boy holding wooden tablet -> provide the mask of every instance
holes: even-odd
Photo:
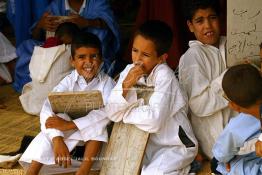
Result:
[[[106,127],[109,121],[106,116],[106,113],[101,110],[93,110],[85,115],[73,120],[67,113],[54,113],[49,100],[46,100],[41,111],[40,115],[41,131],[32,142],[20,159],[20,164],[27,170],[27,174],[30,175],[41,173],[48,174],[71,172],[77,171],[76,175],[86,174],[90,171],[94,158],[99,152],[102,142],[107,142],[108,137]],[[53,90],[53,92],[69,92],[80,91],[97,90],[101,91],[102,97],[105,104],[110,92],[115,83],[110,77],[101,71],[102,63],[102,59],[101,44],[99,40],[95,35],[88,33],[82,33],[73,38],[71,49],[71,61],[72,65],[75,69],[58,84]],[[85,147],[84,157],[82,162],[71,160],[70,152],[78,145],[82,143]]]

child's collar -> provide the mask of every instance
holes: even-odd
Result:
[[[97,74],[94,76],[92,80],[88,81],[89,82],[85,81],[88,83],[92,81],[93,81],[93,79],[98,78],[99,81],[102,81],[102,77],[104,73],[102,70],[99,70]],[[75,69],[73,73],[73,81],[76,82],[81,78],[79,77],[81,77],[85,78],[83,76],[79,75],[79,74],[76,69]]]
[[[65,10],[68,11],[68,10],[77,14],[81,14],[84,9],[86,5],[86,0],[84,0],[80,8],[79,12],[74,11],[70,6],[68,0],[65,0]]]

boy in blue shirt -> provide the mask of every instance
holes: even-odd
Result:
[[[253,139],[256,140],[261,132],[260,113],[260,108],[262,101],[262,78],[259,71],[251,65],[246,64],[231,67],[225,74],[222,81],[222,86],[225,93],[225,97],[229,102],[229,107],[239,113],[239,115],[231,119],[230,121],[218,138],[212,150],[215,157],[219,162],[218,165],[217,170],[223,174],[238,175],[262,174],[262,159],[256,155],[254,148],[255,144],[251,144],[253,145],[251,149],[242,151],[247,142]]]

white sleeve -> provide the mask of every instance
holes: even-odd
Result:
[[[176,90],[174,84],[174,78],[166,76],[164,79],[163,76],[156,77],[156,81],[153,94],[152,94],[148,105],[145,105],[143,99],[136,100],[136,94],[131,94],[134,92],[130,90],[128,99],[123,98],[121,89],[122,81],[118,82],[118,91],[116,90],[112,92],[110,98],[108,111],[110,111],[109,115],[111,120],[112,119],[115,121],[119,121],[123,119],[123,123],[135,124],[139,128],[145,131],[153,133],[159,131],[167,117],[173,114],[174,108],[173,109],[176,96]],[[110,105],[113,103],[112,107]]]
[[[45,124],[47,119],[50,117],[52,117],[54,114],[51,108],[51,106],[49,101],[48,99],[46,100],[45,101],[40,114],[40,121],[42,133],[43,131],[50,139],[51,140],[55,137],[60,136],[64,137],[64,135],[62,131],[55,129],[50,129],[46,128]]]
[[[104,109],[101,109],[97,110],[90,111],[88,115],[74,120],[73,121],[76,125],[82,137],[85,141],[90,140],[86,138],[92,138],[103,135],[106,135],[106,139],[103,140],[106,141],[107,141],[107,132],[106,127],[109,123],[110,121],[107,117],[107,115]],[[106,134],[103,134],[104,133]]]
[[[53,113],[50,103],[48,99],[46,99],[43,105],[42,109],[40,113],[40,121],[41,129],[50,139],[51,140],[55,137],[60,136],[64,137],[64,135],[62,131],[55,129],[47,129],[45,126],[46,120],[54,115],[54,111]],[[66,91],[68,90],[67,86],[68,88],[69,79],[67,75],[53,90],[55,92],[59,92]]]
[[[174,86],[174,81],[172,78],[164,77],[166,78],[161,77],[157,77],[161,80],[156,83],[155,84],[154,91],[149,100],[149,104],[145,105],[143,99],[139,102],[138,107],[135,107],[129,111],[128,111],[124,114],[123,121],[125,123],[134,124],[139,128],[145,131],[152,133],[158,132],[161,128],[168,117],[173,116],[175,107],[174,106],[175,101],[176,103],[177,87]]]
[[[214,155],[218,161],[223,162],[227,162],[232,159],[235,155],[237,155],[241,147],[245,146],[245,142],[253,136],[260,128],[260,122],[254,117],[246,117],[241,114],[233,118],[232,118],[220,135],[217,139],[215,144],[214,145],[212,150]]]
[[[108,118],[113,121],[116,122],[118,122],[122,120],[123,119],[123,115],[129,107],[130,108],[137,101],[135,95],[133,91],[129,91],[125,99],[122,94],[123,94],[122,83],[124,79],[127,75],[131,67],[132,66],[127,66],[123,72],[121,73],[118,81],[116,85],[111,92],[109,98],[108,97],[108,102],[105,107],[107,114]]]
[[[93,125],[102,120],[108,120],[109,123],[109,121],[107,117],[107,113],[106,113],[104,108],[102,108],[98,110],[94,110],[90,112],[89,113],[89,114],[83,117],[76,119],[73,121],[76,125],[77,127],[80,131],[85,128],[91,126],[89,125]],[[104,103],[105,104],[107,103],[109,95],[110,95],[111,91],[115,85],[115,82],[109,77],[107,77],[103,85],[102,90],[102,95]]]
[[[107,116],[107,114],[104,108],[102,108],[100,109],[91,111],[86,116],[73,120],[73,121],[79,130],[83,138],[87,138],[94,137],[94,134],[97,134],[106,133],[106,127],[110,121]],[[107,77],[104,82],[102,89],[102,94],[104,103],[106,104],[111,91],[115,85],[115,82],[109,77]]]
[[[196,63],[192,63],[192,65],[185,68],[181,66],[179,71],[179,79],[183,87],[186,91],[189,98],[189,105],[192,112],[196,115],[202,117],[206,117],[212,115],[217,112],[227,107],[228,106],[228,102],[227,100],[223,98],[222,93],[223,95],[222,84],[222,79],[225,72],[225,71],[222,73],[216,78],[211,81],[209,81],[205,72],[204,67],[202,67]],[[198,59],[193,56],[189,59]]]
[[[258,139],[260,141],[262,141],[262,135],[261,133]]]

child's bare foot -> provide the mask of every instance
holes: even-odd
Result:
[[[36,161],[32,161],[29,167],[26,172],[26,175],[38,175],[39,172],[43,164],[40,163]]]

